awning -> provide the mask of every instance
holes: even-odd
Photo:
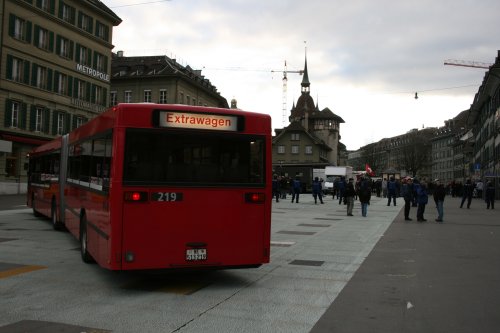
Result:
[[[48,142],[50,140],[44,140],[20,136],[4,134],[1,134],[1,137],[5,140],[14,142],[27,144],[35,146],[39,146],[43,144]]]

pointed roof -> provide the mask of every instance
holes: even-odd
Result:
[[[305,62],[303,78],[302,81],[301,86],[305,88],[310,86],[310,82],[308,77],[307,60],[307,55],[305,58]]]

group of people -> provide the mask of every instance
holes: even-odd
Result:
[[[405,177],[400,182],[396,181],[394,177],[390,177],[389,181],[384,180],[384,184],[382,188],[384,191],[384,197],[388,197],[387,206],[393,205],[396,206],[396,197],[402,197],[404,201],[404,217],[405,221],[412,221],[410,214],[411,207],[417,207],[417,212],[416,216],[418,222],[423,222],[427,221],[424,217],[425,210],[429,199],[430,194],[434,200],[438,215],[435,221],[439,223],[443,223],[444,213],[444,200],[449,191],[439,179],[435,179],[433,183],[429,184],[424,178],[421,182],[418,178]],[[335,191],[332,198],[336,196],[340,204],[344,203],[347,207],[347,216],[353,216],[354,200],[360,198],[362,216],[366,218],[368,207],[370,201],[373,188],[373,183],[369,177],[365,175],[358,178],[355,184],[353,178],[349,178],[347,182],[344,177],[340,177],[335,183]],[[467,208],[470,208],[475,187],[471,180],[468,178],[463,187],[460,209],[467,201]],[[491,180],[488,180],[484,189],[484,196],[486,203],[488,209],[494,209],[495,193],[495,187]],[[312,193],[315,204],[319,203],[324,204],[323,198],[322,181],[316,176],[312,183]],[[302,187],[299,176],[291,181],[292,202],[299,203],[299,197]],[[280,181],[276,174],[273,179],[273,198],[276,197],[276,202],[279,202],[279,198],[283,198],[283,194],[280,188]],[[432,190],[429,194],[429,185],[432,185]]]

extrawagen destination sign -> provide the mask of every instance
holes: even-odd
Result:
[[[211,130],[236,131],[238,130],[238,117],[234,116],[207,114],[172,111],[159,111],[159,126],[163,127],[178,128],[200,129]]]

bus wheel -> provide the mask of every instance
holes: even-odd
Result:
[[[88,243],[87,224],[85,216],[83,216],[80,223],[80,241],[81,249],[80,249],[82,261],[86,263],[92,263],[95,261],[94,260],[88,251],[88,246],[87,248]]]
[[[55,200],[53,198],[51,206],[51,222],[54,230],[62,230],[62,223],[58,221],[57,220],[57,208]]]
[[[36,217],[40,217],[43,215],[36,210],[35,200],[34,196],[32,196],[32,203],[31,201],[34,216]]]

